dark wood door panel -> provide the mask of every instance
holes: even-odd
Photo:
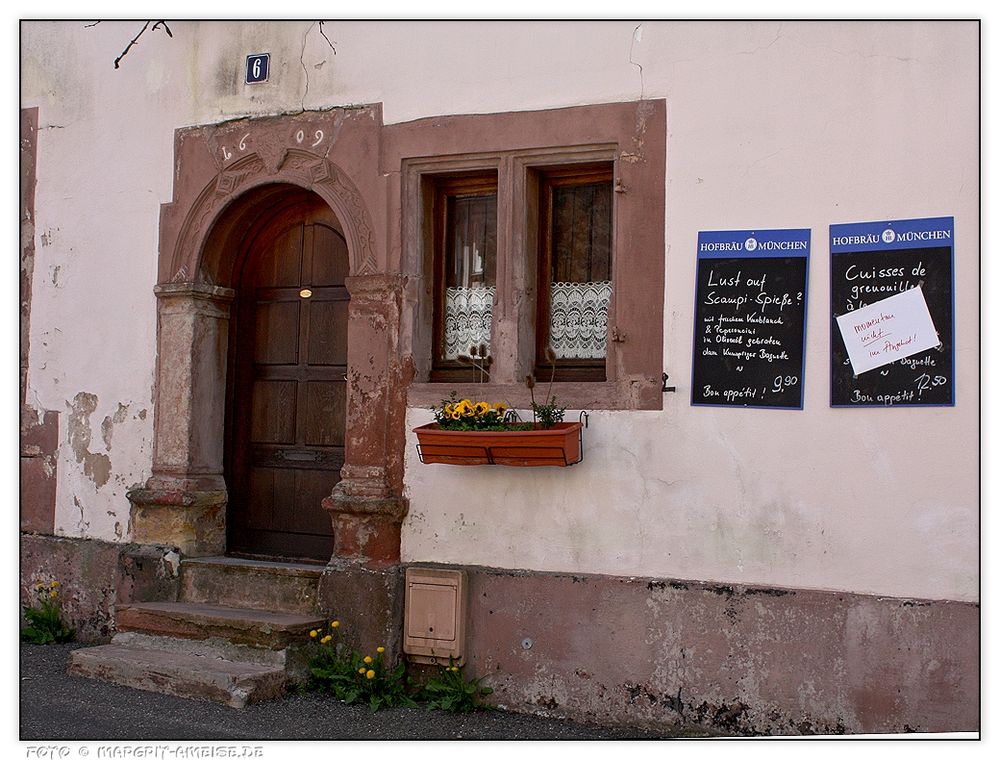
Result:
[[[348,302],[344,301],[315,301],[309,304],[310,329],[305,361],[311,365],[333,365],[347,367],[347,324]]]
[[[298,363],[298,337],[301,330],[300,317],[301,305],[296,301],[258,301],[255,308],[256,323],[255,327],[254,360],[255,364],[274,364],[293,365]]]
[[[332,382],[307,382],[306,387],[306,400],[304,442],[308,445],[339,447],[342,451],[345,434],[346,408],[346,384],[342,380]]]
[[[295,424],[297,400],[297,383],[293,381],[255,381],[251,387],[252,398],[251,413],[251,426],[250,443],[280,443],[293,444],[296,440]]]

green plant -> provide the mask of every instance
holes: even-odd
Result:
[[[436,709],[456,713],[466,713],[481,709],[493,709],[480,700],[494,691],[490,688],[481,685],[485,677],[467,679],[462,672],[464,666],[457,665],[450,658],[448,666],[439,666],[439,671],[422,686],[420,694],[428,709]]]
[[[563,421],[566,408],[558,406],[556,398],[551,392],[556,369],[555,361],[556,357],[554,352],[549,346],[545,352],[545,357],[551,368],[550,380],[544,403],[537,403],[534,396],[535,378],[530,374],[526,376],[525,381],[531,395],[531,406],[534,420],[544,429],[548,429]]]
[[[494,404],[484,401],[472,401],[468,399],[457,400],[456,392],[452,392],[449,399],[442,400],[440,407],[431,407],[435,420],[442,430],[472,430],[505,431],[531,429],[531,423],[512,422],[507,421],[508,405],[502,402]]]
[[[389,667],[384,661],[384,646],[377,647],[374,655],[366,655],[356,650],[352,650],[339,640],[340,621],[334,620],[329,624],[329,632],[317,628],[309,632],[313,649],[309,660],[310,682],[313,689],[327,692],[348,704],[367,702],[372,712],[384,707],[415,706],[416,702],[407,694],[405,671],[405,664],[401,662],[394,667]]]
[[[74,638],[74,631],[63,622],[61,604],[59,597],[60,582],[54,579],[47,583],[38,580],[34,588],[35,601],[32,605],[23,607],[24,616],[28,624],[21,632],[22,641],[34,644],[47,644],[68,642]]]

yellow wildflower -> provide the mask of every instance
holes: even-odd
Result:
[[[332,640],[332,636],[328,635],[325,635],[320,641],[320,643],[324,645],[328,643]]]
[[[378,648],[377,646],[376,652],[379,654],[381,654],[385,652],[385,648],[383,646],[379,646]]]
[[[358,671],[359,674],[365,674],[366,670],[364,667],[360,667]]]
[[[49,593],[50,598],[55,599],[58,595],[58,591],[54,589]]]
[[[60,582],[57,580],[53,579],[49,584],[50,588],[56,588],[60,586]]]
[[[340,624],[339,620],[335,620],[330,623],[330,627],[334,629],[339,628]]]
[[[314,629],[309,632],[309,634],[311,638],[315,638],[317,637],[319,632],[318,631]]]
[[[459,667],[457,666],[453,666],[449,669],[453,672],[459,672]]]
[[[369,664],[373,663],[373,658],[370,656],[365,656],[363,659],[364,663]]]
[[[373,670],[368,670],[365,674],[366,678],[369,680],[374,679],[375,675],[375,671]]]

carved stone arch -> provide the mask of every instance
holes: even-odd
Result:
[[[266,202],[268,190],[277,191],[290,186],[313,192],[325,201],[341,222],[348,247],[351,275],[368,275],[377,272],[374,231],[371,216],[357,187],[346,173],[326,158],[300,149],[288,149],[282,153],[278,166],[269,167],[262,154],[250,153],[225,168],[205,186],[186,215],[172,253],[171,282],[193,282],[203,285],[230,285],[224,275],[226,258],[224,248],[228,244],[232,227],[242,224],[258,204]]]

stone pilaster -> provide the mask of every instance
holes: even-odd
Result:
[[[158,311],[158,350],[155,430],[152,475],[143,488],[130,490],[132,539],[137,542],[175,545],[190,556],[224,552],[226,492],[223,471],[226,372],[230,305],[235,293],[231,289],[188,283],[157,285]]]
[[[400,274],[350,276],[345,283],[352,297],[349,308],[347,436],[342,479],[322,504],[331,514],[335,536],[334,557],[379,565],[398,563],[400,547],[400,526],[408,507],[388,470],[390,435],[389,428],[394,406],[404,403],[396,381],[396,355],[404,280]]]

